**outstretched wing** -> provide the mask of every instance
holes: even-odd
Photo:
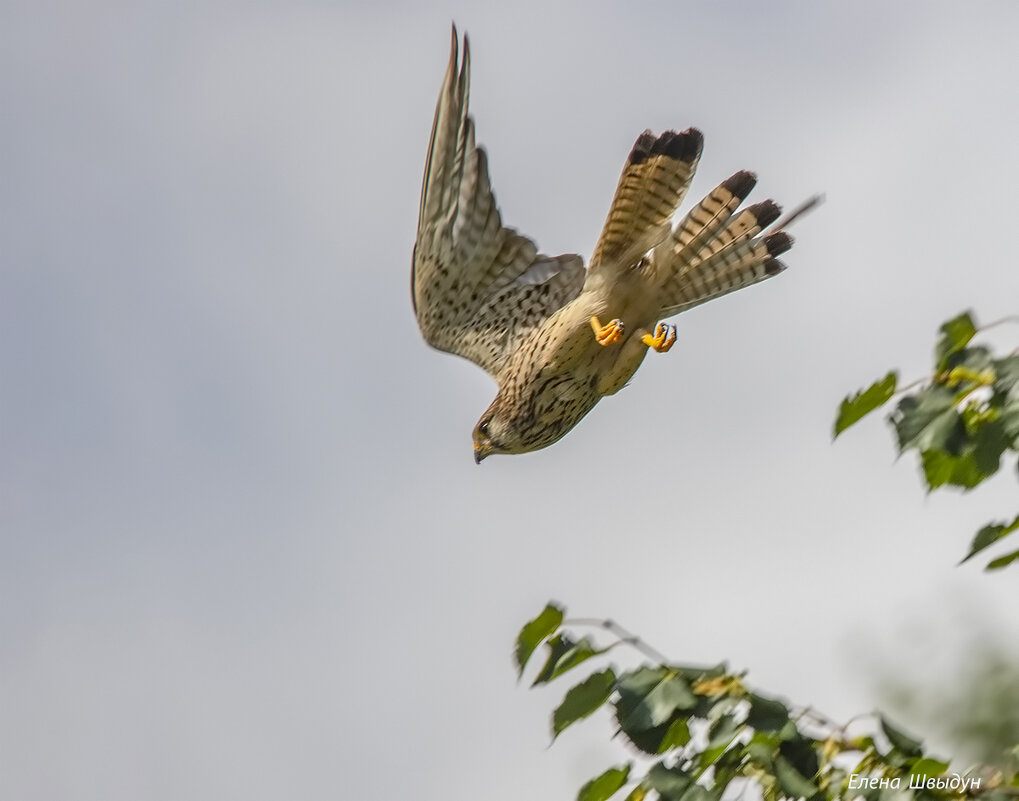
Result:
[[[468,40],[464,37],[463,58],[458,71],[458,36],[454,26],[448,68],[438,100],[423,180],[418,227],[412,267],[412,295],[415,312],[424,338],[433,347],[471,359],[496,378],[519,342],[545,319],[579,294],[586,274],[580,257],[572,254],[555,257],[540,255],[533,241],[503,226],[490,183],[485,149],[475,146],[474,125],[468,111],[470,61]]]

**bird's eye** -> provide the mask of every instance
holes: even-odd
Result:
[[[489,432],[489,421],[484,421],[479,424],[478,429],[480,434],[487,435]]]

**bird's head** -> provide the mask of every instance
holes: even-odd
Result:
[[[534,411],[533,392],[511,391],[503,387],[480,418],[473,431],[474,461],[479,464],[486,457],[493,454],[519,454],[542,448],[545,443],[536,442],[535,437],[539,429]]]
[[[492,454],[501,453],[518,453],[523,452],[524,448],[519,447],[519,438],[515,433],[510,418],[492,405],[482,416],[475,427],[472,435],[475,462],[480,464],[483,459]]]
[[[477,464],[491,454],[521,454],[545,448],[563,437],[597,402],[598,396],[590,392],[588,384],[578,384],[569,377],[555,376],[541,381],[529,383],[520,391],[512,392],[502,389],[479,420],[473,431],[474,458]]]

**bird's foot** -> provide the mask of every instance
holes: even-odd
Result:
[[[665,353],[672,347],[676,339],[676,330],[674,326],[662,323],[659,323],[656,328],[656,332],[654,336],[646,333],[642,338],[642,342],[659,353]]]
[[[603,346],[609,346],[619,341],[623,336],[625,330],[623,322],[619,319],[614,319],[603,326],[597,316],[592,316],[590,322],[596,341]]]

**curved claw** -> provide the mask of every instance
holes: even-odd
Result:
[[[597,317],[595,316],[590,318],[590,323],[596,339],[599,345],[608,346],[616,343],[623,337],[625,330],[623,322],[617,318],[612,320],[603,326]]]
[[[659,323],[656,328],[656,333],[653,337],[649,334],[645,334],[642,338],[642,342],[659,353],[665,353],[672,347],[676,340],[676,330],[674,326],[662,323]]]

